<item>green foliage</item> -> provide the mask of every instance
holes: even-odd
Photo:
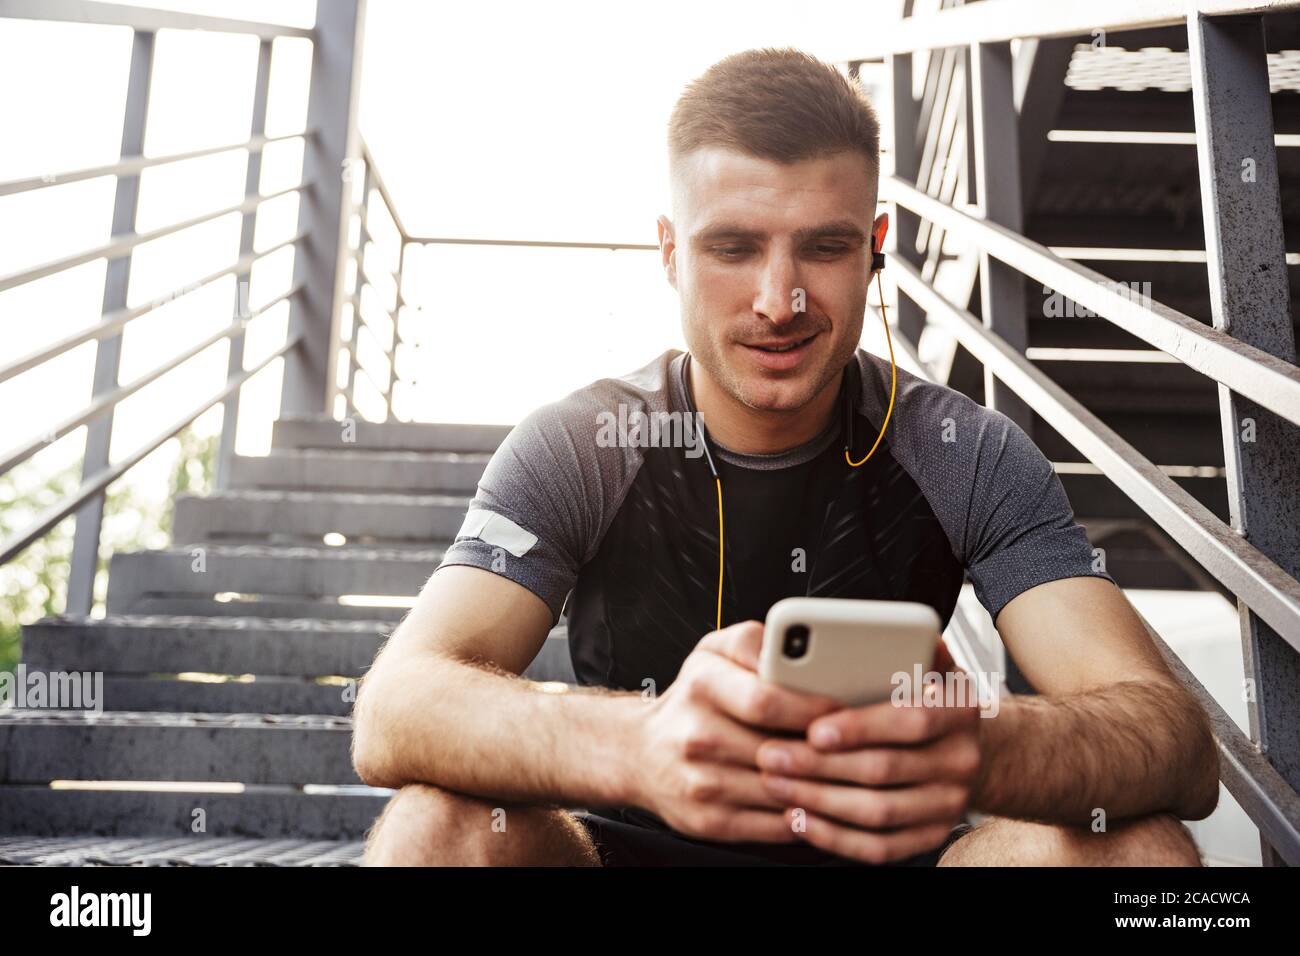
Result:
[[[59,612],[63,604],[72,546],[73,520],[70,516],[0,569],[0,671],[12,671],[20,657],[20,624]],[[79,481],[81,464],[75,463],[32,487],[24,489],[18,476],[13,471],[0,476],[0,540],[5,540],[29,525],[42,510],[74,491]]]
[[[106,588],[108,560],[114,552],[164,547],[170,535],[173,511],[172,500],[177,493],[206,494],[212,490],[219,436],[200,438],[187,428],[168,444],[179,446],[165,497],[149,496],[129,482],[131,476],[110,486],[107,492],[95,589],[96,603],[102,603]],[[20,658],[20,626],[64,611],[75,521],[71,515],[0,568],[0,671],[12,671]],[[73,492],[80,484],[81,464],[78,460],[48,478],[33,483],[22,466],[0,477],[0,541],[28,526],[37,514]]]

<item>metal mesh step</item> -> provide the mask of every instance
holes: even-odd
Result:
[[[295,839],[261,839],[194,837],[177,838],[161,837],[123,839],[88,836],[56,837],[19,837],[0,838],[0,865],[71,866],[354,866],[360,864],[364,843],[360,841],[319,841]]]

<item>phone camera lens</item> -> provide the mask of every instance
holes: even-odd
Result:
[[[787,657],[793,659],[802,658],[807,652],[810,632],[807,626],[800,624],[790,626],[786,629],[783,642],[783,654]]]

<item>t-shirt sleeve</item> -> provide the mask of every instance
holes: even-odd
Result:
[[[437,568],[459,565],[477,567],[508,578],[533,592],[547,604],[555,623],[583,564],[590,558],[604,521],[605,482],[611,479],[609,463],[600,462],[594,439],[594,419],[568,401],[538,408],[510,432],[488,462],[462,525]]]
[[[1079,576],[1094,576],[1113,581],[1096,559],[1084,529],[1076,521],[1066,493],[1050,462],[1022,428],[1004,414],[985,410],[968,503],[964,561],[977,596],[994,620],[1006,604],[1026,590],[1050,581]]]

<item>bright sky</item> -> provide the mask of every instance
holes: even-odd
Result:
[[[793,45],[817,53],[863,8],[862,0],[831,0],[798,6],[783,2],[663,3],[634,7],[592,2],[464,4],[371,0],[366,26],[360,126],[409,231],[418,235],[654,243],[656,215],[669,210],[663,144],[670,109],[686,83],[728,53],[765,45]],[[677,302],[653,252],[429,246],[416,249],[408,268],[406,294],[421,310],[404,319],[403,332],[419,345],[403,355],[397,414],[418,420],[513,422],[536,406],[604,376],[628,371],[681,342]],[[130,48],[128,29],[0,20],[0,84],[23,93],[0,102],[0,127],[13,132],[0,155],[0,181],[112,162],[118,154]],[[157,45],[145,153],[155,155],[242,141],[248,134],[257,43],[255,37],[163,31]],[[1,198],[0,274],[9,274],[107,241],[114,193],[112,176]],[[102,307],[104,259],[0,293],[6,357],[21,355],[95,322]],[[0,384],[0,403],[24,414],[0,417],[0,449],[12,448],[65,420],[89,401],[95,345],[87,343],[46,366]],[[144,172],[137,229],[155,228],[240,202],[246,154],[233,152]],[[125,334],[120,382],[130,382],[228,323],[234,282],[229,278],[130,323]],[[239,216],[232,215],[138,248],[133,261],[128,306],[154,300],[231,262],[238,248]],[[228,349],[220,342],[122,403],[114,427],[113,458],[127,454],[224,380]],[[268,134],[292,132],[304,127],[308,43],[280,39],[274,53]],[[243,454],[265,453],[278,404],[279,362],[244,387],[237,448]],[[176,0],[141,5],[307,25],[315,19],[313,2]],[[293,185],[300,170],[301,140],[268,146],[263,159],[263,193]],[[266,248],[294,234],[298,198],[290,194],[259,209],[257,249]],[[253,307],[288,289],[292,265],[286,250],[259,264],[251,282]],[[249,364],[283,342],[286,304],[255,320],[249,334]],[[78,429],[37,456],[41,473],[79,456],[85,430]],[[150,483],[166,461],[148,462],[136,480]],[[216,408],[199,422],[202,433],[221,428]]]

